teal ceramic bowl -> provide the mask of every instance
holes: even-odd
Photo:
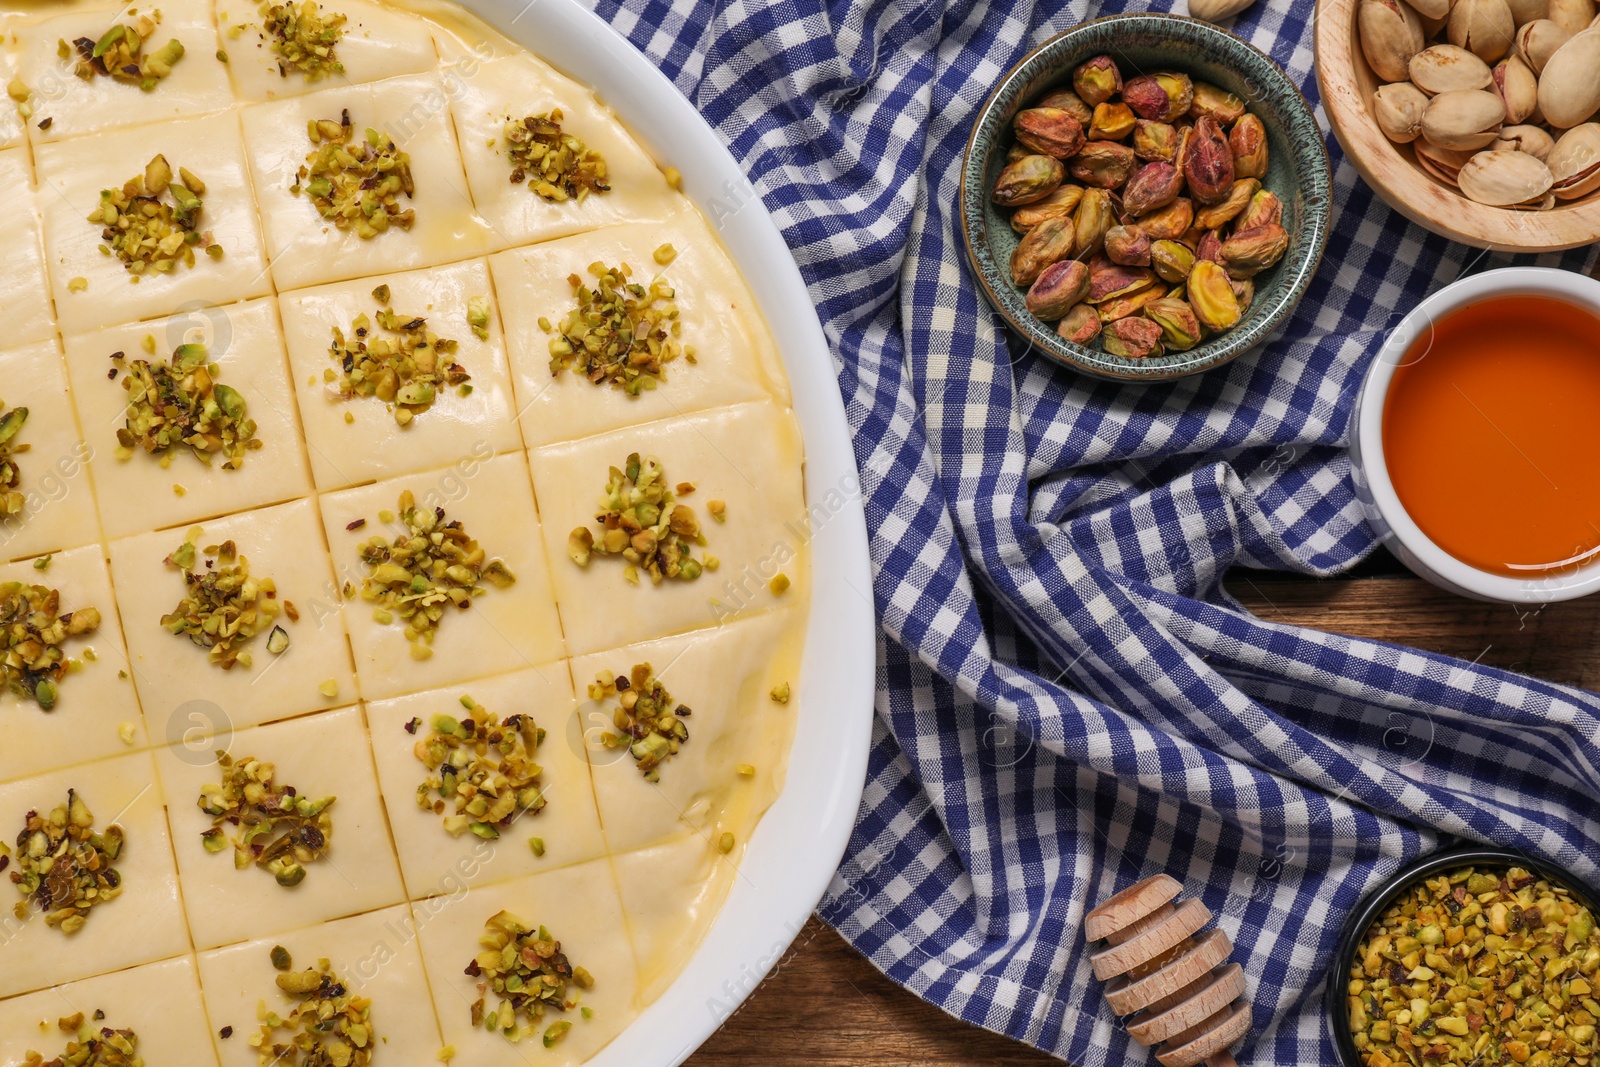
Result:
[[[1101,378],[1137,381],[1165,381],[1217,367],[1263,343],[1288,318],[1309,287],[1326,245],[1331,212],[1332,177],[1323,137],[1311,108],[1295,84],[1267,55],[1228,31],[1198,20],[1156,12],[1110,16],[1085,23],[1044,42],[1001,79],[981,110],[965,151],[960,191],[963,237],[970,264],[989,301],[1035,348],[1064,365]],[[988,197],[1013,142],[1011,127],[1015,114],[1058,86],[1070,88],[1072,71],[1085,60],[1104,53],[1114,57],[1126,79],[1147,72],[1176,71],[1216,85],[1239,96],[1262,121],[1268,134],[1269,169],[1262,185],[1284,201],[1283,224],[1291,240],[1280,263],[1254,277],[1255,299],[1238,326],[1187,351],[1131,360],[1067,341],[1025,309],[1025,293],[1010,280],[1009,260],[1020,238],[1010,227],[1008,212],[995,206]]]

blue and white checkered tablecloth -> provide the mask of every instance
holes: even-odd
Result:
[[[1145,1061],[1105,1005],[1088,965],[1080,926],[1086,907],[1145,874],[1172,872],[1218,914],[1248,975],[1255,1022],[1241,1063],[1332,1063],[1321,988],[1345,914],[1397,865],[1455,835],[1524,849],[1600,880],[1600,697],[1419,651],[1274,625],[1240,612],[1219,586],[1230,565],[1336,573],[1374,548],[1351,486],[1343,429],[1361,373],[1388,327],[1424,294],[1466,272],[1504,263],[1422,231],[1378,202],[1328,138],[1336,169],[1336,221],[1321,273],[1290,325],[1263,351],[1208,375],[1150,389],[1089,382],[1026,351],[983,302],[960,253],[956,212],[959,157],[975,113],[998,76],[1043,39],[1118,5],[873,0],[599,0],[599,12],[661,66],[733,148],[780,225],[807,279],[832,346],[863,472],[882,631],[874,750],[860,823],[822,914],[891,978],[951,1013],[1084,1065]],[[1233,28],[1275,57],[1315,101],[1309,0],[1260,0]],[[1548,261],[1575,270],[1588,265],[1579,252]]]

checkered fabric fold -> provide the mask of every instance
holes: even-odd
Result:
[[[1081,926],[1085,908],[1145,874],[1171,872],[1216,912],[1248,974],[1254,1026],[1240,1062],[1291,1065],[1333,1061],[1321,1004],[1331,956],[1347,912],[1396,866],[1452,837],[1499,842],[1600,878],[1600,699],[1583,692],[1404,648],[1273,625],[1238,610],[1219,585],[1230,565],[1334,573],[1375,547],[1355,500],[1343,440],[1360,374],[1389,327],[1424,294],[1464,273],[1505,263],[1419,230],[1376,200],[1328,136],[1337,182],[1333,236],[1311,296],[1266,348],[1206,376],[1145,388],[1096,383],[1054,367],[1007,334],[968,274],[957,235],[958,168],[964,139],[988,90],[1004,71],[1045,38],[1118,6],[883,0],[602,0],[599,12],[664,69],[744,163],[804,272],[832,347],[863,473],[882,632],[874,745],[861,821],[822,914],[888,976],[947,1011],[1085,1066],[1146,1060],[1116,1023],[1090,974]],[[1260,0],[1233,28],[1273,56],[1315,101],[1309,0]],[[1584,270],[1583,253],[1546,261]]]

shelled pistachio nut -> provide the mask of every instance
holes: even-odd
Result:
[[[1107,353],[1124,358],[1133,359],[1151,358],[1163,354],[1162,341],[1162,328],[1154,322],[1146,318],[1126,317],[1104,324],[1101,341]]]
[[[1425,45],[1423,29],[1416,12],[1402,0],[1360,0],[1357,17],[1362,51],[1368,63],[1380,79],[1386,82],[1399,82],[1409,79],[1409,62]]]
[[[1071,89],[1063,87],[1052,90],[1035,106],[1040,107],[1056,108],[1068,112],[1086,129],[1092,120],[1093,109]]]
[[[1058,335],[1067,341],[1081,345],[1088,345],[1098,337],[1101,331],[1101,321],[1095,309],[1088,305],[1080,303],[1074,306],[1060,321],[1057,328]]]
[[[1090,58],[1074,70],[1073,89],[1082,100],[1091,107],[1105,102],[1122,89],[1123,83],[1120,71],[1113,59],[1106,54]]]
[[[1260,190],[1253,195],[1245,210],[1234,220],[1236,230],[1241,231],[1249,230],[1269,223],[1282,225],[1283,203],[1277,195],[1268,190]]]
[[[1194,123],[1192,135],[1182,158],[1182,170],[1192,198],[1199,204],[1215,204],[1226,197],[1235,179],[1235,167],[1232,149],[1218,122],[1209,116],[1201,116]]]
[[[1575,35],[1558,49],[1546,63],[1539,80],[1538,101],[1540,111],[1547,122],[1554,127],[1565,129],[1584,123],[1600,109],[1600,33],[1600,29],[1590,29]]]
[[[1065,260],[1051,265],[1044,270],[1030,288],[1025,299],[1028,310],[1044,321],[1055,321],[1061,318],[1084,298],[1089,288],[1089,272],[1087,266],[1079,260]]]
[[[1046,268],[1071,256],[1074,248],[1074,226],[1072,218],[1057,216],[1045,220],[1025,234],[1011,256],[1010,266],[1014,282],[1019,286],[1030,286]]]
[[[1047,218],[1059,215],[1070,216],[1078,205],[1083,194],[1082,187],[1065,183],[1042,199],[1026,205],[1016,210],[1011,217],[1012,228],[1019,233],[1024,233]]]
[[[1516,151],[1525,153],[1547,162],[1556,144],[1555,139],[1541,127],[1530,125],[1503,126],[1495,141],[1488,146],[1488,151]]]
[[[1264,123],[1257,115],[1247,114],[1238,120],[1229,132],[1229,146],[1232,153],[1236,178],[1265,178],[1269,161],[1268,139]]]
[[[1426,93],[1433,94],[1462,89],[1487,89],[1493,81],[1490,65],[1471,52],[1451,44],[1435,44],[1420,51],[1410,60],[1409,69],[1411,82]]]
[[[1506,114],[1505,122],[1514,125],[1527,121],[1536,111],[1538,104],[1538,80],[1532,71],[1520,57],[1509,56],[1497,63],[1492,72],[1494,89],[1501,98]]]
[[[1188,300],[1201,324],[1211,331],[1231,330],[1240,320],[1242,313],[1227,273],[1222,266],[1209,260],[1199,260],[1189,274],[1187,294]]]
[[[1378,87],[1373,96],[1373,111],[1380,129],[1392,142],[1404,144],[1414,142],[1420,134],[1422,117],[1430,99],[1423,91],[1410,82],[1394,82]]]
[[[1037,153],[1060,159],[1066,159],[1078,151],[1085,141],[1084,127],[1067,110],[1056,108],[1037,107],[1020,111],[1012,122],[1017,141]]]
[[[1536,74],[1541,74],[1550,57],[1574,35],[1552,20],[1542,18],[1520,25],[1515,38],[1514,50]]]
[[[1553,176],[1553,190],[1558,199],[1569,200],[1584,196],[1600,187],[1600,124],[1586,123],[1569,129],[1556,143],[1548,158],[1548,164]]]
[[[1508,207],[1541,203],[1552,187],[1554,180],[1550,168],[1535,156],[1513,151],[1482,151],[1473,155],[1463,166],[1457,176],[1457,183],[1463,194],[1476,202],[1491,206]]]
[[[1260,181],[1254,177],[1237,179],[1225,199],[1219,203],[1202,208],[1195,216],[1195,226],[1204,230],[1213,230],[1224,226],[1244,211],[1261,187]]]
[[[1457,0],[1450,13],[1447,33],[1451,44],[1469,50],[1487,63],[1493,63],[1504,57],[1510,50],[1515,35],[1516,25],[1506,0]]]
[[[1167,348],[1178,351],[1188,351],[1201,341],[1202,329],[1198,319],[1186,300],[1169,297],[1164,297],[1147,304],[1143,310],[1144,316],[1160,327],[1164,344]]]
[[[1119,143],[1107,141],[1090,141],[1077,154],[1067,161],[1067,170],[1075,180],[1087,185],[1107,189],[1113,189],[1122,186],[1129,178],[1137,161],[1132,148]]]
[[[1005,208],[1029,204],[1043,199],[1060,186],[1064,178],[1064,170],[1060,161],[1046,155],[1030,154],[1007,164],[1000,173],[991,196],[994,203]]]
[[[1104,241],[1105,254],[1114,263],[1126,266],[1151,267],[1151,256],[1152,242],[1149,235],[1138,225],[1114,226],[1106,233]]]
[[[1173,164],[1162,161],[1153,161],[1146,164],[1138,170],[1122,189],[1124,209],[1130,215],[1136,217],[1143,216],[1167,206],[1176,200],[1184,185],[1184,176]]]
[[[1236,278],[1249,278],[1277,263],[1287,251],[1289,238],[1285,229],[1277,223],[1269,223],[1247,231],[1236,231],[1222,243],[1221,252],[1223,264],[1230,276]]]
[[[1088,138],[1092,141],[1118,141],[1128,136],[1132,131],[1137,120],[1133,112],[1123,103],[1106,102],[1096,106],[1088,131]]]
[[[1138,158],[1149,161],[1161,161],[1170,162],[1174,160],[1179,141],[1177,129],[1171,124],[1142,119],[1136,121],[1133,136],[1133,150]]]
[[[1156,286],[1158,281],[1154,272],[1148,269],[1112,264],[1091,270],[1085,302],[1098,305],[1107,301],[1141,292]]]
[[[1169,123],[1189,114],[1194,98],[1194,84],[1187,75],[1172,73],[1159,73],[1139,76],[1127,81],[1123,88],[1123,100],[1140,118]]]
[[[1421,136],[1435,147],[1460,151],[1468,151],[1484,147],[1494,140],[1505,119],[1505,107],[1498,94],[1487,90],[1457,90],[1433,96],[1424,112],[1421,124]]]
[[[1142,217],[1139,221],[1140,226],[1151,236],[1152,240],[1179,239],[1192,228],[1195,215],[1193,203],[1189,198],[1180,196],[1170,204],[1163,208]]]
[[[1228,126],[1235,122],[1246,113],[1246,105],[1242,98],[1215,85],[1204,82],[1194,82],[1194,96],[1190,111],[1191,117],[1197,118],[1202,115],[1209,115],[1223,125]]]
[[[1116,221],[1111,195],[1108,190],[1092,187],[1085,189],[1075,216],[1075,247],[1080,258],[1087,259],[1096,255],[1103,249],[1104,237]]]
[[[1151,266],[1162,280],[1170,284],[1181,284],[1188,276],[1196,260],[1194,251],[1184,244],[1175,240],[1161,240],[1152,243],[1150,251]]]

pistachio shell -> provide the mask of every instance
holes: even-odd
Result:
[[[1066,259],[1072,255],[1075,239],[1073,220],[1062,215],[1045,220],[1025,234],[1012,254],[1010,266],[1014,281],[1019,286],[1029,286],[1051,265]]]
[[[1537,108],[1538,102],[1537,96],[1538,82],[1532,71],[1520,57],[1509,56],[1493,67],[1494,89],[1501,98],[1506,112],[1506,122],[1515,125],[1527,121]]]
[[[1133,131],[1136,120],[1135,115],[1125,104],[1107,102],[1096,105],[1088,132],[1089,139],[1096,140],[1120,141]]]
[[[1505,107],[1498,94],[1484,90],[1457,90],[1433,96],[1423,114],[1421,129],[1422,137],[1436,147],[1464,151],[1482,148],[1494,139],[1505,119]]]
[[[1547,162],[1556,144],[1555,139],[1542,128],[1530,125],[1504,126],[1495,141],[1487,148],[1491,151],[1520,151]]]
[[[1095,309],[1085,304],[1080,303],[1071,308],[1058,324],[1057,333],[1065,340],[1082,345],[1087,345],[1096,339],[1101,331],[1101,321]]]
[[[1457,185],[1457,174],[1474,152],[1462,151],[1440,148],[1420,138],[1413,145],[1419,162],[1426,171],[1453,187]]]
[[[1586,123],[1569,129],[1556,143],[1547,161],[1554,180],[1554,193],[1559,199],[1568,200],[1584,196],[1600,187],[1600,124]]]
[[[1517,32],[1514,45],[1515,51],[1536,74],[1541,74],[1550,57],[1574,35],[1553,20],[1539,19],[1520,26]]]
[[[1092,108],[1087,104],[1070,88],[1058,88],[1051,91],[1035,106],[1057,108],[1068,112],[1085,128],[1092,122]]]
[[[1553,179],[1550,169],[1540,160],[1524,153],[1486,151],[1475,154],[1461,169],[1457,177],[1459,187],[1464,195],[1477,202],[1492,206],[1507,207],[1542,200],[1552,187]]]
[[[1122,89],[1123,83],[1120,71],[1113,59],[1106,54],[1090,58],[1074,70],[1073,89],[1084,102],[1092,107],[1108,101]]]
[[[1423,31],[1417,15],[1403,0],[1360,0],[1357,16],[1361,47],[1367,62],[1380,79],[1386,82],[1406,81],[1409,76],[1408,66],[1411,58],[1425,46]]]
[[[1013,128],[1018,141],[1035,152],[1063,160],[1075,153],[1083,146],[1085,138],[1083,126],[1065,109],[1037,107],[1020,111],[1013,120]]]
[[[1065,260],[1051,265],[1042,272],[1029,289],[1025,301],[1028,310],[1044,321],[1057,321],[1081,301],[1087,292],[1089,283],[1089,269],[1080,260]]]
[[[1106,324],[1102,337],[1102,343],[1107,353],[1124,358],[1138,359],[1162,355],[1162,328],[1148,319],[1127,317]]]
[[[1011,216],[1011,226],[1017,233],[1024,233],[1047,218],[1058,215],[1070,216],[1077,206],[1083,194],[1082,186],[1064,184],[1044,198],[1019,208]]]
[[[1061,162],[1049,156],[1035,154],[1025,156],[1005,166],[998,176],[992,195],[993,202],[1001,206],[1016,206],[1028,204],[1044,199],[1061,185],[1064,175]]]
[[[1267,135],[1263,121],[1255,114],[1247,114],[1237,121],[1229,133],[1229,144],[1233,157],[1236,178],[1264,178],[1267,172],[1269,157]]]
[[[1413,142],[1420,134],[1422,116],[1428,104],[1427,94],[1409,82],[1395,82],[1378,87],[1373,96],[1373,111],[1379,127],[1390,140],[1401,144]]]
[[[1255,0],[1189,0],[1188,9],[1192,17],[1211,22],[1220,22],[1233,17],[1249,7]]]
[[[1227,197],[1220,203],[1202,208],[1196,215],[1195,224],[1202,229],[1216,229],[1225,225],[1243,212],[1261,187],[1260,181],[1254,178],[1242,178],[1235,181]]]
[[[1539,81],[1538,98],[1539,109],[1550,125],[1563,129],[1574,127],[1586,121],[1600,109],[1600,78],[1595,75],[1600,69],[1600,28],[1578,33],[1558,49],[1547,61]]]
[[[1409,70],[1412,83],[1427,93],[1432,94],[1461,89],[1487,89],[1492,83],[1491,67],[1471,51],[1448,44],[1435,44],[1417,53],[1410,61]]]
[[[1546,17],[1555,22],[1570,33],[1575,35],[1590,27],[1596,17],[1596,6],[1594,0],[1549,0]]]
[[[1193,100],[1189,113],[1191,117],[1197,118],[1202,115],[1209,115],[1225,126],[1231,125],[1246,113],[1246,104],[1240,97],[1210,83],[1202,82],[1195,82]]]
[[[1074,245],[1080,258],[1090,258],[1102,251],[1105,235],[1116,222],[1110,192],[1104,189],[1092,187],[1085,189],[1076,213]]]
[[[1457,0],[1451,11],[1448,27],[1450,44],[1469,50],[1487,63],[1497,62],[1509,52],[1515,36],[1516,25],[1506,0]]]
[[[1192,227],[1195,213],[1192,201],[1185,197],[1179,197],[1167,206],[1140,218],[1139,224],[1154,240],[1179,239]]]

